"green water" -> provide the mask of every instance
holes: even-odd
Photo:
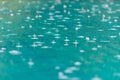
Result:
[[[0,80],[120,80],[120,67],[119,69],[120,63],[120,25],[119,20],[120,22],[120,1],[118,0],[60,0],[21,0],[0,0]]]

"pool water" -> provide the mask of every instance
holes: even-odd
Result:
[[[0,80],[120,80],[120,67],[119,69],[120,63],[120,25],[119,20],[120,22],[120,1],[118,0],[60,0],[8,0],[10,1],[4,0],[0,0]]]

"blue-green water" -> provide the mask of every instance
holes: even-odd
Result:
[[[120,41],[120,1],[118,0],[61,0],[21,0],[0,0],[0,80],[120,80]]]

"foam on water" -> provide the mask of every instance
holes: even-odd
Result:
[[[12,50],[8,52],[12,55],[20,55],[22,53],[20,51],[16,50]]]

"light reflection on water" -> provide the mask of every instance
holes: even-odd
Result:
[[[39,80],[78,80],[119,80],[119,57],[120,59],[119,50],[119,21],[119,1],[103,1],[97,0],[97,2],[94,0],[86,1],[72,0],[74,1],[68,0],[63,1],[61,0],[55,0],[57,1],[51,0],[47,1],[39,0],[11,0],[7,1],[1,0],[0,1],[0,32],[0,70],[1,68],[0,75],[0,79],[3,80],[34,80],[32,79]]]

